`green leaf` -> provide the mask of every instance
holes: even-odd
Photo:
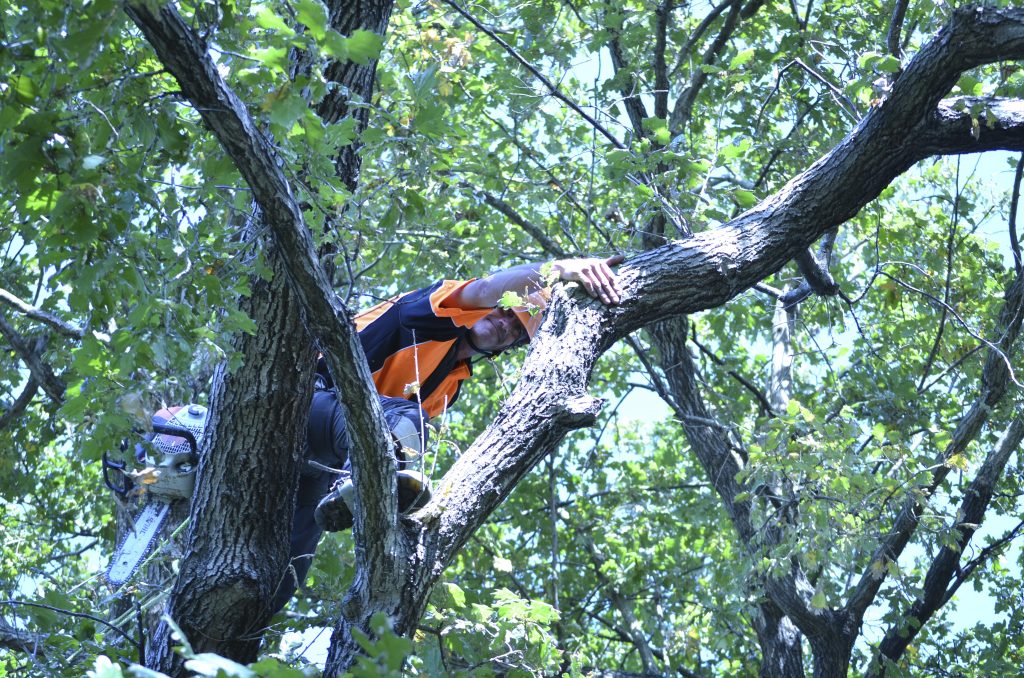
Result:
[[[327,10],[323,3],[318,0],[298,0],[295,5],[296,18],[307,27],[315,40],[320,41],[325,37],[328,17]]]
[[[894,56],[890,55],[887,55],[878,60],[875,65],[876,70],[889,73],[896,73],[900,71],[902,67],[900,60]]]
[[[863,70],[870,70],[875,63],[884,56],[879,53],[871,51],[863,54],[858,58],[858,66]]]
[[[294,29],[286,23],[282,17],[274,13],[272,9],[265,5],[261,5],[255,8],[255,12],[254,21],[261,27],[275,32],[287,37],[291,37],[295,35]]]
[[[737,203],[743,208],[750,208],[757,204],[758,200],[754,193],[745,189],[736,188],[733,193]]]
[[[383,46],[383,40],[382,36],[367,30],[357,30],[350,35],[347,39],[346,44],[348,51],[348,59],[360,65],[367,65],[373,60],[377,59]]]
[[[271,47],[255,50],[252,54],[253,58],[262,63],[270,68],[275,69],[283,73],[287,74],[289,70],[289,66],[288,49],[283,47]]]
[[[498,305],[501,308],[512,308],[525,305],[526,301],[522,296],[513,291],[506,291],[499,300]]]
[[[460,587],[453,583],[446,581],[444,585],[455,607],[464,607],[466,603],[466,594]]]
[[[741,51],[733,57],[729,66],[729,70],[733,70],[745,64],[752,59],[755,53],[755,48],[748,48]]]
[[[979,96],[983,94],[983,86],[981,81],[969,74],[964,73],[959,79],[957,83],[957,86],[963,94],[970,96]]]
[[[18,98],[24,103],[32,103],[36,98],[38,91],[34,83],[29,77],[21,75],[16,75],[10,80],[13,87]]]

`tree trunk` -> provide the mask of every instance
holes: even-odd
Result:
[[[312,343],[301,321],[299,305],[283,271],[280,259],[272,248],[267,255],[274,275],[270,281],[254,278],[252,293],[241,307],[261,328],[255,335],[240,334],[234,347],[246,360],[235,372],[222,365],[215,374],[208,427],[202,450],[185,552],[167,610],[197,652],[210,651],[243,662],[255,661],[264,629],[271,615],[271,602],[285,572],[298,469],[312,389],[312,371],[316,360]],[[181,657],[173,651],[172,629],[165,623],[159,627],[147,650],[147,666],[174,675],[182,675]]]

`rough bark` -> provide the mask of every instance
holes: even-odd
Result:
[[[613,342],[636,329],[676,315],[720,306],[778,269],[830,229],[846,221],[916,161],[935,153],[960,153],[996,149],[1024,150],[1024,129],[1014,117],[1004,122],[996,111],[970,136],[938,114],[940,98],[952,87],[961,72],[979,64],[1024,56],[1024,9],[958,9],[948,26],[907,65],[885,103],[875,109],[833,150],[760,205],[722,227],[639,255],[619,270],[624,296],[621,305],[608,308],[565,289],[555,289],[554,301],[524,367],[521,380],[492,424],[453,466],[440,485],[433,501],[410,519],[397,523],[392,492],[393,460],[388,456],[379,405],[372,395],[364,360],[344,309],[339,308],[314,255],[308,231],[270,145],[248,117],[244,107],[220,79],[211,61],[173,11],[164,8],[156,15],[136,4],[129,10],[246,178],[285,257],[290,284],[303,305],[311,332],[320,340],[343,391],[355,443],[354,457],[360,508],[356,515],[357,578],[343,608],[347,619],[338,628],[327,674],[347,669],[357,652],[347,632],[351,622],[363,625],[374,610],[388,612],[398,633],[409,633],[418,620],[430,589],[463,544],[529,470],[572,429],[592,423],[601,405],[585,391],[594,362]],[[774,603],[801,628],[852,628],[851,618],[827,619],[835,613],[809,609],[807,582],[794,577],[768,585]],[[725,460],[710,475],[720,493],[736,495],[733,467]],[[728,502],[741,537],[750,526],[742,504]],[[365,540],[367,525],[373,525],[375,540]]]
[[[270,281],[255,279],[251,295],[241,307],[257,324],[257,334],[239,336],[233,347],[245,357],[245,363],[233,373],[222,366],[217,369],[211,396],[210,417],[202,449],[183,560],[167,609],[197,652],[211,651],[244,662],[255,661],[264,629],[272,612],[270,604],[285,572],[301,445],[310,400],[315,352],[301,320],[299,306],[283,271],[280,258],[272,250],[267,254],[274,274]],[[169,625],[161,624],[147,648],[147,666],[178,676],[184,672]]]
[[[274,381],[240,380],[212,399],[211,427],[220,422],[219,410],[231,404],[230,394],[247,394],[267,404],[264,423],[276,412],[290,412],[286,420],[274,422],[279,435],[295,437],[306,421],[313,356],[307,336],[301,335],[300,305],[312,336],[317,337],[343,399],[353,444],[353,470],[359,496],[355,527],[359,576],[347,600],[346,614],[367,632],[373,606],[359,604],[373,591],[391,607],[397,602],[384,592],[397,592],[404,559],[399,557],[393,460],[379,403],[374,395],[370,374],[348,312],[333,295],[300,208],[270,140],[258,128],[239,99],[223,81],[201,41],[170,5],[155,11],[148,5],[129,3],[126,8],[244,176],[261,211],[262,223],[272,231],[276,243],[274,288],[268,291],[267,305],[249,313],[263,329],[276,332],[282,343],[270,345],[247,344],[239,348],[248,359],[285,352],[282,362],[274,367],[293,378]],[[243,661],[254,656],[267,616],[265,591],[255,584],[254,574],[276,585],[284,568],[280,558],[268,559],[266,568],[244,565],[218,589],[227,603],[235,595],[239,611],[229,616],[242,622],[218,621],[204,611],[224,608],[205,604],[199,572],[232,565],[217,560],[218,551],[234,552],[242,540],[236,526],[224,536],[220,549],[189,550],[195,578],[182,573],[171,601],[172,615],[191,639],[193,629],[211,635],[210,628],[218,629],[216,646],[207,648]],[[278,511],[237,516],[242,523],[259,523],[279,538],[287,535],[296,467],[294,455],[269,467],[249,466],[238,477],[237,493],[245,497],[247,487],[268,489],[274,469],[284,470],[287,509],[281,518]],[[335,3],[331,10],[332,27],[347,34],[360,27],[383,34],[393,3],[385,2]],[[334,92],[354,92],[358,99],[370,100],[375,65],[343,64],[328,69],[328,76],[344,84]],[[346,114],[349,100],[337,93],[322,102],[319,112],[332,122]],[[342,179],[354,186],[359,160],[354,153],[340,157],[336,164]],[[175,662],[169,651],[169,632],[164,628],[150,665],[163,666]],[[233,435],[227,445],[211,435],[205,447],[228,446],[257,431],[233,420]],[[202,481],[193,504],[205,510]],[[203,625],[184,624],[179,614],[203,621]],[[287,384],[286,390],[274,392],[268,385]],[[283,553],[275,542],[268,553]],[[193,522],[193,535],[203,530]],[[364,539],[363,534],[375,534],[373,541]],[[296,385],[296,374],[305,380]],[[295,344],[288,356],[289,341]]]

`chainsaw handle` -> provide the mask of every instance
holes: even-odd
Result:
[[[168,424],[153,423],[152,428],[155,433],[160,434],[184,438],[188,443],[190,448],[191,454],[198,458],[198,443],[192,431],[187,428]]]
[[[117,495],[123,498],[131,491],[130,482],[124,473],[125,466],[125,462],[110,461],[107,451],[102,454],[102,471],[104,483],[109,489]],[[117,485],[110,479],[110,471],[117,471],[121,476],[121,484]]]

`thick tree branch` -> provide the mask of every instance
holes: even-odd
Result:
[[[34,653],[39,651],[43,646],[49,634],[38,634],[11,626],[0,617],[0,648],[5,648],[11,650],[28,653]]]
[[[384,567],[360,567],[381,590],[395,589],[394,576],[402,569],[398,562],[397,506],[394,489],[395,462],[383,415],[361,346],[356,336],[349,312],[338,301],[316,256],[314,244],[290,185],[281,168],[281,162],[269,139],[260,131],[243,104],[223,80],[201,42],[172,7],[163,5],[155,14],[149,4],[128,3],[125,9],[144,33],[167,69],[174,75],[185,94],[236,165],[250,187],[284,259],[288,275],[301,302],[310,333],[318,339],[340,391],[352,440],[353,468],[360,506],[372,515],[373,523],[383,528],[373,539],[362,539],[364,515],[357,511],[355,532],[366,547],[356,552],[361,566],[370,563],[392,563]]]

